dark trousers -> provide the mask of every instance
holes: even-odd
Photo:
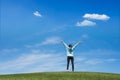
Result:
[[[69,68],[69,64],[71,59],[72,67],[72,71],[74,71],[74,57],[72,56],[67,56],[67,71]]]

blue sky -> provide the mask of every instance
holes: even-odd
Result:
[[[64,40],[68,45],[69,43],[74,44],[79,41],[83,42],[76,48],[75,53],[75,71],[84,71],[97,72],[101,72],[120,73],[119,66],[120,68],[120,23],[119,0],[91,0],[93,1],[87,0],[1,0],[0,5],[0,61],[0,74],[12,73],[41,72],[66,71],[66,53],[64,47],[59,41]]]

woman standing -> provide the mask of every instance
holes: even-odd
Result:
[[[72,70],[74,73],[74,52],[73,52],[78,44],[82,43],[81,42],[77,42],[74,46],[70,44],[68,46],[62,39],[61,43],[62,42],[66,49],[67,53],[67,72],[69,69],[69,63],[71,59],[72,66]]]

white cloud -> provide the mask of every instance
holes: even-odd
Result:
[[[63,58],[63,54],[59,53],[60,54],[52,53],[49,52],[49,55],[47,51],[45,54],[45,52],[38,50],[32,50],[28,53],[22,54],[21,56],[17,57],[12,60],[4,62],[3,61],[0,65],[0,74],[4,74],[1,72],[4,72],[9,73],[10,70],[10,73],[17,73],[23,72],[21,73],[26,72],[37,72],[52,71],[57,71],[64,70],[63,66],[65,63],[65,58]]]
[[[110,17],[104,14],[88,14],[88,13],[84,15],[83,18],[93,19],[100,20],[106,20],[110,19]]]
[[[89,37],[88,36],[87,34],[83,34],[81,37],[85,39]]]
[[[26,48],[37,48],[41,46],[41,43],[35,43],[37,44],[29,45],[25,45]]]
[[[117,61],[117,59],[112,59],[114,58],[111,59],[107,59],[104,61],[111,62]]]
[[[17,48],[13,48],[11,49],[6,49],[0,50],[0,54],[5,54],[14,53],[18,51],[18,49]]]
[[[10,61],[6,62],[5,62],[1,65],[0,66],[2,70],[7,69],[13,69],[14,71],[14,68],[19,69],[21,69],[29,65],[36,63],[38,60],[38,59],[43,58],[48,56],[46,54],[46,56],[41,54],[41,56],[37,54],[30,54],[26,55],[22,55],[19,57]]]
[[[60,43],[61,39],[60,37],[50,37],[48,38],[44,41],[40,44],[42,45],[55,44]]]
[[[9,59],[4,60],[4,59],[1,58],[1,56],[0,56],[1,60],[0,69],[0,74],[15,73],[33,72],[40,72],[57,71],[64,71],[66,68],[66,56],[65,52],[61,52],[59,53],[55,51],[51,50],[46,50],[34,49],[30,48],[32,49],[15,49],[15,51],[18,53],[14,55],[14,57],[9,56]],[[99,57],[101,53],[102,56],[108,54],[108,55],[112,54],[116,54],[116,52],[114,51],[95,50],[91,50],[93,51],[88,51],[84,53],[81,52],[79,55],[79,52],[77,53],[75,53],[75,68],[76,66],[75,70],[78,71],[82,69],[84,69],[81,71],[86,71],[90,65],[94,65],[92,66],[96,67],[100,66],[102,70],[102,68],[104,68],[103,64],[111,64],[112,66],[112,63],[117,62],[115,61],[119,62],[119,59],[112,58],[110,55],[110,58],[104,59],[106,58],[101,59],[103,58],[94,58],[89,55],[94,55],[95,57]],[[9,50],[5,49],[0,51],[4,51],[10,54],[11,53],[12,55],[14,51],[14,49]],[[92,72],[94,69],[95,68],[91,69],[91,68],[87,71],[91,70]],[[70,68],[71,70],[71,66],[70,64]],[[117,54],[119,53],[118,51]],[[2,56],[4,58],[6,55],[4,57]],[[116,66],[115,64],[114,66]],[[100,71],[99,69],[98,71]],[[83,54],[85,55],[82,55]]]
[[[114,62],[118,60],[116,59],[110,58],[108,59],[90,59],[85,61],[86,64],[95,65],[103,63]]]
[[[81,62],[86,60],[86,58],[78,56],[75,58],[75,62]]]
[[[85,26],[95,26],[96,24],[97,23],[87,20],[85,20],[81,22],[77,22],[76,26],[84,27]]]
[[[48,45],[52,45],[60,43],[61,39],[60,37],[55,36],[53,37],[49,37],[47,38],[43,41],[42,42],[31,45],[25,45],[26,48],[37,48],[41,46]]]
[[[42,15],[37,11],[36,10],[33,14],[38,17],[42,17]]]
[[[103,61],[99,59],[93,59],[92,60],[88,60],[84,63],[88,64],[93,65],[99,64],[104,62]]]

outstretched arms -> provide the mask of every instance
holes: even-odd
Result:
[[[61,39],[61,43],[63,43],[63,44],[67,49],[68,47],[68,45],[62,40]]]
[[[80,41],[78,42],[72,47],[73,49],[77,46],[83,42]],[[68,47],[68,45],[62,40],[61,39],[61,43],[63,43],[63,44],[67,49]]]

